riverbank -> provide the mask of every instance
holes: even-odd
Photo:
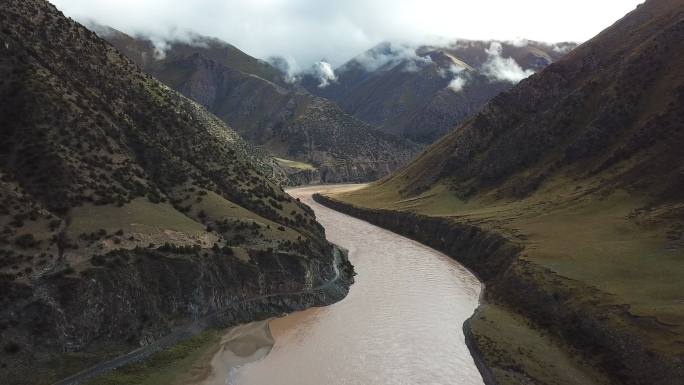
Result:
[[[677,358],[653,349],[653,342],[646,339],[659,333],[663,337],[665,327],[652,318],[640,317],[608,295],[580,281],[566,278],[527,257],[531,251],[524,241],[526,235],[502,231],[506,227],[504,223],[492,221],[493,213],[489,212],[487,225],[480,221],[452,216],[416,214],[416,202],[402,202],[412,208],[405,210],[373,208],[355,203],[372,196],[372,192],[360,192],[355,201],[353,192],[331,196],[315,195],[316,202],[409,237],[450,255],[478,274],[487,286],[482,305],[471,319],[464,326],[471,350],[480,364],[483,376],[491,384],[522,384],[536,381],[547,384],[596,383],[673,384],[673,378],[681,378]],[[391,205],[397,201],[378,198],[378,206]]]
[[[313,186],[289,192],[313,209],[319,222],[326,228],[326,235],[330,241],[349,250],[349,258],[358,273],[353,288],[345,299],[331,306],[309,309],[272,320],[269,326],[276,345],[264,359],[243,366],[230,372],[230,383],[245,385],[277,384],[282,385],[340,385],[449,384],[456,378],[461,385],[482,385],[482,380],[465,344],[461,324],[470,316],[477,306],[481,285],[475,276],[456,261],[429,247],[368,223],[317,204],[311,198],[313,192],[326,189],[342,190],[346,186]],[[223,369],[225,379],[229,374]]]
[[[277,286],[281,289],[252,295],[245,298],[231,297],[219,302],[214,310],[207,314],[177,327],[162,337],[149,342],[143,347],[118,355],[58,381],[53,385],[72,385],[85,383],[90,385],[109,384],[170,384],[167,374],[168,368],[175,368],[190,359],[200,348],[216,339],[215,331],[232,326],[265,319],[312,307],[329,305],[342,299],[346,296],[353,281],[354,270],[347,257],[347,252],[335,246],[331,249],[332,254],[330,264],[319,264],[304,270],[300,264],[298,274],[302,275],[301,285],[289,290],[283,288],[282,284]],[[179,384],[188,383],[177,378],[171,378]],[[278,265],[283,272],[287,271],[285,265]],[[295,275],[290,273],[290,280]],[[45,381],[37,383],[50,383]]]
[[[230,372],[239,366],[262,359],[270,352],[274,344],[274,340],[269,327],[271,319],[236,326],[223,335],[218,346],[214,351],[210,360],[204,362],[198,361],[196,365],[200,368],[201,374],[194,380],[187,383],[195,385],[225,385]]]

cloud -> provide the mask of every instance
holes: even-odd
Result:
[[[144,32],[131,33],[132,35],[146,38],[151,42],[154,48],[154,54],[156,59],[161,60],[165,58],[166,53],[173,43],[182,43],[194,46],[203,47],[208,47],[206,38],[193,31],[176,28],[170,28],[162,34],[156,32],[142,33]],[[112,26],[104,25],[94,19],[88,17],[78,20],[85,26],[102,37],[106,37],[116,32],[116,29],[112,29]]]
[[[298,80],[300,69],[295,59],[290,55],[285,56],[275,56],[269,57],[266,61],[281,71],[281,73],[285,74],[285,81],[289,83],[294,83]]]
[[[337,77],[335,73],[331,64],[327,62],[323,61],[319,61],[314,64],[312,71],[313,75],[317,77],[319,81],[318,87],[321,88],[327,87],[331,83],[337,81]]]
[[[304,0],[49,0],[67,15],[78,20],[91,18],[129,34],[163,37],[162,41],[170,41],[169,35],[183,35],[184,31],[194,31],[202,35],[217,37],[258,58],[277,56],[293,58],[301,68],[308,68],[323,57],[335,68],[356,55],[384,41],[398,41],[419,45],[442,36],[450,40],[457,38],[511,40],[519,36],[538,41],[583,41],[593,36],[632,9],[644,0],[615,0],[599,2],[592,0],[576,0],[572,2],[550,2],[546,0],[521,0],[517,1],[487,0],[478,1],[452,0]]]
[[[565,54],[569,52],[575,47],[573,44],[561,43],[556,43],[551,46],[552,49],[557,53],[561,54]]]
[[[502,45],[498,42],[492,42],[486,51],[488,58],[482,67],[482,72],[492,80],[507,81],[507,82],[516,83],[534,74],[534,70],[523,70],[513,58],[502,56]]]
[[[468,80],[464,77],[457,76],[449,83],[448,88],[457,93],[461,92],[466,84]]]
[[[447,78],[451,78],[450,83],[446,86],[454,92],[458,93],[462,91],[466,85],[469,79],[470,75],[466,68],[452,64],[449,68],[445,70],[440,68],[439,73],[441,77]]]
[[[384,42],[367,51],[360,54],[353,58],[353,62],[360,65],[370,72],[380,69],[389,70],[399,65],[402,65],[401,69],[408,72],[413,72],[417,71],[424,66],[432,63],[432,59],[428,56],[420,56],[416,51],[417,47],[404,43]]]
[[[516,47],[524,47],[528,45],[530,43],[528,39],[517,37],[519,38],[511,39],[513,40],[509,40],[506,42]]]

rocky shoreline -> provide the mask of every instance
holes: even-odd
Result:
[[[256,321],[315,306],[329,305],[345,297],[353,280],[354,272],[345,251],[334,247],[329,263],[325,264],[292,255],[256,256],[250,265],[234,257],[207,253],[180,258],[147,251],[135,255],[134,251],[129,252],[129,263],[109,264],[105,267],[93,267],[79,273],[67,272],[44,277],[30,287],[15,283],[1,283],[11,296],[26,296],[12,308],[5,308],[0,315],[4,319],[23,318],[13,328],[14,341],[19,341],[23,349],[15,354],[25,356],[26,367],[5,367],[2,371],[9,385],[51,383],[74,373],[47,373],[37,368],[50,367],[55,357],[96,353],[119,341],[127,341],[127,347],[120,347],[122,353],[130,352],[104,362],[93,362],[92,372],[64,383],[73,384],[146,357],[159,350],[191,337],[209,327],[227,327],[247,322]],[[41,325],[32,322],[41,313]]]
[[[523,246],[501,235],[470,224],[459,223],[452,219],[426,216],[414,213],[362,208],[315,193],[313,200],[328,207],[364,220],[413,239],[447,254],[474,272],[486,286],[479,312],[486,304],[496,304],[527,320],[536,333],[548,334],[562,350],[586,367],[590,366],[596,383],[645,384],[675,384],[678,378],[684,378],[684,364],[675,357],[667,357],[648,350],[642,338],[644,328],[658,329],[657,321],[631,314],[628,307],[612,304],[606,294],[575,281],[570,280],[525,259]],[[501,353],[506,347],[472,327],[473,316],[464,326],[467,343],[487,385],[532,382],[549,384],[522,364]],[[525,378],[522,382],[510,378]],[[554,383],[564,383],[561,378]]]

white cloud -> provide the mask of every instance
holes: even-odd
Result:
[[[402,69],[406,71],[413,72],[426,65],[432,63],[430,56],[419,56],[416,52],[417,47],[407,44],[387,42],[379,45],[370,50],[364,52],[354,58],[355,62],[361,65],[368,71],[374,71],[381,68],[388,70],[393,68],[401,64],[403,65]]]
[[[259,58],[290,55],[303,68],[307,68],[324,56],[334,66],[340,65],[350,58],[383,41],[398,41],[420,44],[442,37],[452,40],[456,38],[512,40],[520,36],[534,40],[551,42],[568,41],[583,41],[595,35],[631,10],[644,0],[612,0],[608,1],[580,0],[559,2],[544,0],[484,0],[480,1],[460,0],[300,0],[49,0],[69,16],[79,20],[89,17],[130,34],[142,33],[146,35],[162,37],[189,30],[222,39]]]
[[[488,60],[483,64],[482,69],[483,73],[491,79],[496,80],[507,81],[512,83],[516,83],[534,74],[534,70],[523,70],[513,58],[502,56],[502,45],[498,42],[492,42],[487,50]]]
[[[448,70],[440,69],[439,72],[440,76],[445,77],[449,77],[453,79],[450,82],[446,87],[457,93],[461,92],[467,83],[469,78],[469,74],[464,67],[459,66],[452,64]]]
[[[457,93],[462,91],[467,82],[466,78],[459,76],[457,76],[449,83],[448,88]]]
[[[557,44],[553,44],[551,48],[556,52],[560,54],[565,54],[572,50],[574,46],[570,44],[566,44],[556,43]]]
[[[267,59],[269,63],[279,69],[285,76],[285,81],[289,83],[295,83],[298,79],[298,75],[301,69],[299,67],[297,61],[290,55],[285,56],[274,56]]]
[[[314,64],[313,69],[313,74],[318,77],[319,83],[318,87],[321,88],[327,87],[331,83],[337,81],[337,77],[335,73],[331,64],[327,62],[323,61],[319,61]]]

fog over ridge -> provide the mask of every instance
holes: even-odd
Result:
[[[149,36],[162,56],[165,41],[192,41],[190,32],[218,38],[236,46],[253,56],[264,59],[276,56],[286,58],[293,73],[312,68],[324,61],[334,68],[362,52],[384,41],[402,42],[408,44],[430,44],[457,38],[486,40],[521,41],[527,39],[550,42],[583,41],[593,36],[635,7],[642,0],[612,0],[608,2],[581,0],[560,3],[537,0],[506,1],[488,0],[477,2],[458,0],[404,0],[400,2],[388,0],[197,0],[191,1],[169,0],[49,0],[67,15],[80,21],[91,19],[133,35]]]

